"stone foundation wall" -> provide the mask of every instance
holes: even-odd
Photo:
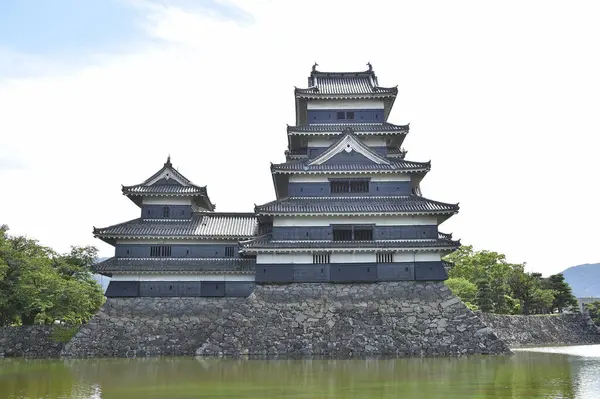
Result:
[[[370,284],[317,284],[259,285],[248,298],[134,298],[108,299],[102,310],[63,348],[62,356],[129,356],[188,355],[237,357],[247,355],[254,356],[320,356],[343,357],[376,355],[411,356],[432,356],[472,354],[510,354],[509,348],[441,282],[389,282]]]
[[[594,325],[588,314],[537,315],[524,316],[520,315],[502,315],[478,313],[479,317],[496,333],[498,337],[512,347],[531,346],[581,344],[600,344],[600,329]]]
[[[4,327],[0,328],[0,357],[58,357],[63,346],[63,344],[56,342],[52,337],[52,326],[37,325],[35,326],[9,327]]]

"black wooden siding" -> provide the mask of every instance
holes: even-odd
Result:
[[[108,287],[105,295],[108,297],[226,297],[247,297],[254,291],[254,282],[218,281],[171,281],[111,281]]]

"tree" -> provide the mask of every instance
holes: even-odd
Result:
[[[538,288],[534,288],[532,295],[532,301],[531,306],[535,309],[535,313],[541,314],[544,313],[552,313],[553,306],[553,302],[555,299],[555,294],[553,290],[544,289]]]
[[[513,293],[513,297],[518,300],[519,300],[522,313],[526,315],[529,314],[531,306],[534,300],[534,291],[538,286],[538,280],[530,274],[525,273],[523,267],[518,269],[514,270],[509,279],[509,285]]]
[[[449,287],[453,294],[457,296],[464,302],[474,303],[477,292],[477,286],[473,283],[466,279],[462,277],[455,278],[450,278],[444,283]]]
[[[486,280],[480,280],[477,285],[478,290],[476,296],[475,302],[479,308],[483,312],[492,312],[494,308],[494,305],[492,297],[493,294],[489,282]]]
[[[594,322],[599,328],[600,326],[600,301],[595,301],[595,302],[587,304],[586,303],[586,308],[589,313],[590,316]]]
[[[92,317],[105,300],[100,286],[92,277],[89,271],[97,252],[94,247],[73,247],[70,253],[61,256],[49,248],[39,245],[37,241],[20,236],[14,237],[8,236],[8,226],[1,226],[0,231],[0,325],[8,325],[16,323],[27,325],[38,323],[51,323],[57,320],[73,324],[85,322]]]
[[[553,290],[554,294],[554,298],[552,308],[557,310],[562,313],[563,309],[568,309],[578,305],[577,299],[575,297],[572,293],[572,290],[570,286],[565,280],[563,274],[555,274],[557,275],[552,275],[547,279],[549,284],[549,289]]]

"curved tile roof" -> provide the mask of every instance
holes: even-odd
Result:
[[[113,257],[92,266],[93,272],[100,273],[127,272],[253,272],[255,265],[255,259],[239,258],[117,258]]]
[[[360,72],[338,73],[318,72],[312,74],[309,83],[310,87],[306,88],[296,88],[296,94],[302,96],[303,94],[324,95],[371,95],[375,94],[396,95],[398,91],[396,87],[391,88],[381,87],[376,84],[376,78],[372,72]]]
[[[345,249],[352,250],[353,248],[368,249],[401,249],[405,250],[416,249],[436,249],[440,248],[447,249],[454,249],[460,247],[460,241],[455,241],[447,239],[419,240],[384,240],[362,241],[343,241],[321,240],[273,240],[267,235],[256,239],[247,241],[242,243],[242,252],[252,252],[259,249],[273,250],[282,249],[302,249],[311,250],[316,248],[325,249]]]
[[[430,170],[431,166],[430,162],[417,162],[388,158],[389,164],[378,164],[374,163],[364,164],[357,163],[339,164],[328,164],[308,165],[309,160],[305,159],[278,164],[272,164],[271,169],[272,173],[317,172],[354,172],[367,171],[371,172],[384,171],[417,172],[426,172]]]
[[[136,219],[123,223],[103,228],[94,228],[94,236],[101,238],[149,237],[196,238],[241,238],[253,236],[258,225],[254,214],[244,213],[219,213],[205,212],[207,213],[195,214],[190,220],[158,219]]]
[[[191,195],[196,195],[198,194],[206,196],[207,192],[206,187],[201,187],[193,185],[188,186],[184,186],[176,184],[160,185],[155,184],[150,186],[141,185],[131,186],[123,186],[123,194],[168,194]]]
[[[355,95],[373,95],[382,94],[394,97],[397,93],[397,87],[389,88],[379,86],[377,77],[373,71],[370,63],[368,71],[354,72],[325,72],[317,71],[315,65],[308,80],[308,88],[303,89],[299,87],[295,89],[296,95],[303,97],[305,95]]]
[[[317,124],[297,126],[288,126],[287,129],[288,134],[322,134],[341,133],[350,128],[355,134],[376,133],[408,133],[409,129],[409,125],[396,125],[386,122],[375,124],[371,123],[357,124]]]
[[[430,214],[452,214],[458,212],[459,208],[458,204],[449,204],[435,201],[414,195],[408,196],[342,196],[318,197],[289,197],[271,202],[255,208],[255,212],[259,215],[329,214],[382,214],[407,213]]]

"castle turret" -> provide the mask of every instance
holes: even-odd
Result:
[[[104,228],[94,228],[94,235],[115,247],[115,256],[94,266],[96,272],[112,277],[106,293],[107,297],[150,296],[247,296],[252,292],[254,285],[254,258],[240,255],[238,242],[255,236],[257,224],[254,213],[219,213],[214,211],[215,207],[208,196],[206,188],[194,184],[173,167],[169,158],[160,170],[140,184],[123,187],[121,192],[141,208],[141,217]]]

